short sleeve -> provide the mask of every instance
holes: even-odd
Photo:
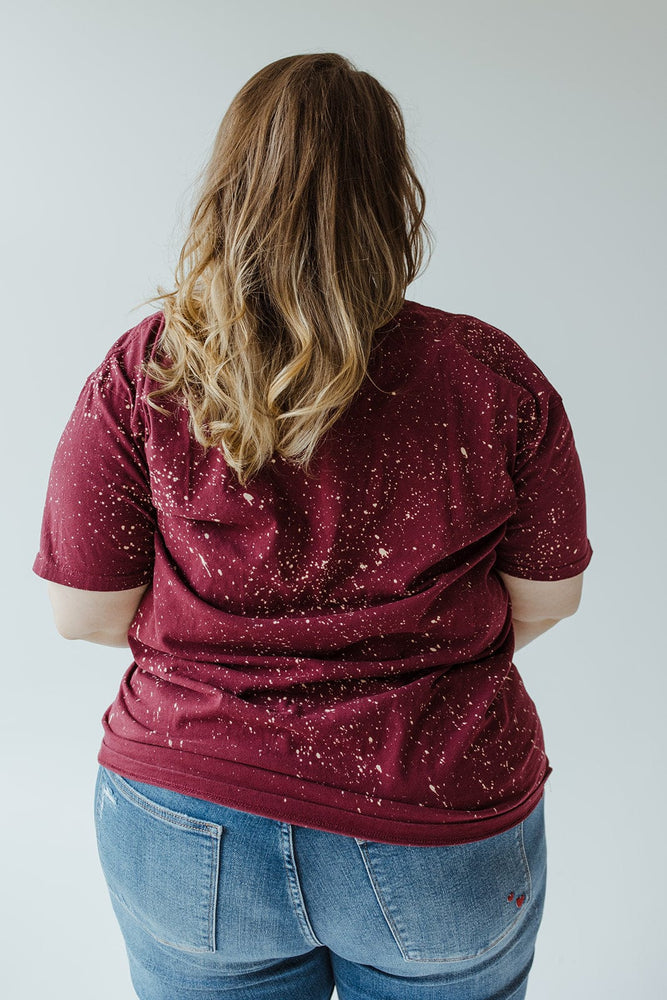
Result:
[[[524,391],[518,414],[517,451],[512,475],[518,506],[516,511],[507,523],[505,536],[496,549],[496,568],[516,577],[543,581],[565,579],[578,575],[589,565],[593,552],[587,533],[585,486],[572,428],[561,397],[545,380],[547,388],[535,394]]]
[[[141,434],[135,422],[135,393],[124,367],[122,357],[117,353],[110,353],[86,381],[58,443],[51,467],[42,519],[39,551],[33,563],[33,572],[45,579],[78,589],[101,591],[128,590],[149,583],[152,578],[156,514],[151,501],[150,484]]]

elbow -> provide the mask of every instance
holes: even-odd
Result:
[[[68,629],[64,626],[60,625],[56,622],[55,627],[58,634],[64,639],[71,641],[82,638],[82,637],[76,634],[72,631]]]
[[[577,592],[572,595],[569,600],[559,609],[561,613],[559,617],[564,618],[571,617],[576,614],[579,609],[581,602],[581,587]]]
[[[512,612],[512,619],[527,624],[534,624],[544,622],[548,622],[555,624],[572,616],[576,613],[577,608],[570,609],[559,606],[558,609],[552,609],[546,608],[534,614],[526,613],[521,614]]]

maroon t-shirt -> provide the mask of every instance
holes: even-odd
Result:
[[[216,447],[207,452],[189,435],[187,409],[159,398],[173,413],[166,417],[146,405],[145,393],[156,386],[139,369],[165,323],[159,311],[121,335],[86,381],[57,447],[49,479],[35,574],[83,590],[114,591],[150,584],[128,632],[132,660],[104,717],[99,762],[120,775],[286,822],[394,844],[443,845],[479,840],[504,831],[524,819],[538,802],[551,772],[538,715],[515,664],[510,598],[496,570],[535,580],[557,580],[581,574],[591,560],[582,471],[562,398],[540,369],[508,334],[470,315],[454,314],[407,300],[399,314],[375,334],[368,374],[353,403],[319,443],[310,478],[298,466],[276,456],[243,488]]]

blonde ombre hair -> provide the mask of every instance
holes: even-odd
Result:
[[[170,413],[153,400],[170,393],[189,409],[190,432],[204,448],[218,446],[244,486],[275,453],[307,468],[320,438],[348,407],[365,378],[374,332],[389,323],[404,305],[406,288],[420,272],[426,243],[432,253],[432,234],[424,219],[425,196],[407,151],[403,115],[394,97],[371,75],[357,70],[347,58],[335,53],[314,53],[281,58],[256,72],[234,97],[220,124],[175,273],[175,291],[161,293],[145,302],[163,301],[165,321],[159,344],[166,363],[154,358],[145,363],[145,372],[161,386],[147,395],[149,405],[163,413]]]

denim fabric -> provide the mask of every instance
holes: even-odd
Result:
[[[477,842],[443,847],[399,846],[335,834],[268,819],[122,777],[100,765],[95,790],[95,821],[100,861],[127,950],[133,985],[140,1000],[211,1000],[218,997],[253,1000],[330,1000],[335,984],[340,1000],[523,1000],[545,901],[547,862],[543,797],[526,820],[502,834]]]

